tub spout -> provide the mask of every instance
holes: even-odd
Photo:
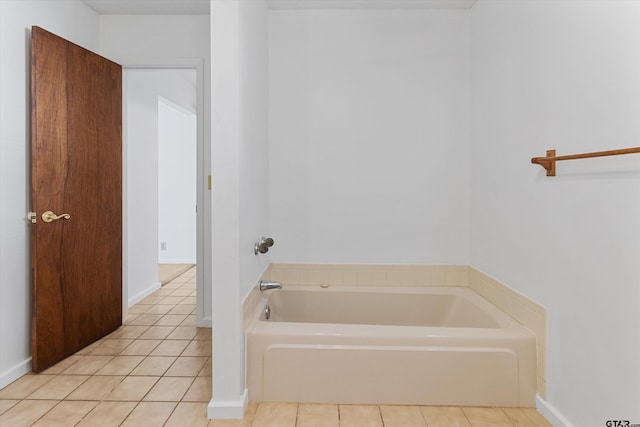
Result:
[[[282,287],[281,283],[273,281],[261,280],[260,283],[260,291],[263,291],[275,289],[281,289]]]

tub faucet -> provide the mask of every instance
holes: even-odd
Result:
[[[260,291],[263,291],[275,289],[281,289],[282,287],[281,283],[273,281],[264,280],[260,280]]]

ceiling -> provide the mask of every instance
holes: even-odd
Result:
[[[472,7],[476,0],[267,0],[270,9],[276,9],[467,9]],[[211,1],[227,1],[225,0],[81,0],[99,14],[109,15],[209,15]]]
[[[81,0],[99,14],[108,15],[209,15],[209,10],[210,0]]]
[[[468,9],[472,7],[476,0],[267,0],[270,9]]]

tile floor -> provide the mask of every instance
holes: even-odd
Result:
[[[526,427],[551,426],[534,409],[512,408],[489,408],[302,404],[292,403],[271,403],[249,404],[243,420],[224,421],[207,419],[207,405],[211,397],[211,329],[195,327],[195,267],[175,279],[130,309],[125,324],[118,330],[40,374],[27,374],[0,391],[0,426],[23,427],[29,426],[46,427],[94,426],[153,427],[157,426],[202,427],[450,427],[458,426],[479,427],[521,426]]]

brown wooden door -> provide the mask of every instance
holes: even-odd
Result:
[[[121,66],[38,27],[32,27],[31,105],[32,110],[31,167],[32,208],[36,222],[31,224],[32,306],[32,370],[39,372],[118,328],[122,321],[122,72]],[[45,223],[42,215],[47,211],[70,216]]]

